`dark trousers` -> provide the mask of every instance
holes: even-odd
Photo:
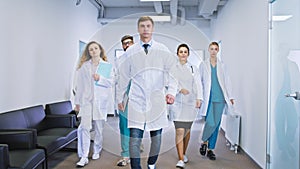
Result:
[[[129,148],[130,154],[130,160],[131,168],[134,169],[142,169],[140,163],[140,147],[144,131],[144,130],[139,129],[135,128],[130,128],[130,144]],[[151,145],[148,160],[148,165],[150,165],[155,164],[158,158],[159,153],[161,144],[161,137],[162,129],[158,129],[160,130],[150,131],[151,141]]]

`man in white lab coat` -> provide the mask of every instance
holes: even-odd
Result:
[[[130,151],[131,169],[141,169],[140,160],[140,146],[144,131],[150,131],[151,141],[151,146],[148,161],[148,169],[156,169],[155,165],[160,151],[162,128],[168,126],[167,111],[167,104],[173,104],[177,88],[177,81],[170,75],[169,70],[176,62],[176,57],[170,52],[166,46],[153,40],[152,37],[154,23],[151,17],[145,16],[139,18],[138,23],[138,32],[141,40],[131,46],[126,52],[127,58],[120,66],[120,79],[117,91],[118,109],[124,110],[124,104],[123,96],[130,81],[131,83],[128,104],[128,128],[130,128]]]
[[[122,150],[121,153],[122,158],[117,162],[117,166],[123,167],[130,163],[129,148],[130,129],[128,128],[127,121],[128,123],[127,117],[128,109],[123,109],[125,110],[119,110],[119,128],[120,132],[121,150]],[[126,35],[121,38],[122,47],[125,52],[130,46],[134,44],[133,38],[134,37],[130,35]],[[122,63],[123,59],[123,58],[122,54],[118,59],[116,64],[121,63]],[[129,90],[127,90],[124,96],[126,96],[127,98]],[[128,103],[124,103],[125,105]],[[128,89],[130,86],[129,84]]]

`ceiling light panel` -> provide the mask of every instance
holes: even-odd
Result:
[[[142,2],[149,2],[162,1],[171,1],[169,0],[139,0]]]

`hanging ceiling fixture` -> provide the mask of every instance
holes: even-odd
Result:
[[[291,16],[293,15],[273,15],[272,18],[273,21],[285,21],[293,17]]]

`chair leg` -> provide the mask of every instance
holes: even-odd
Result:
[[[46,160],[44,160],[42,164],[42,169],[45,169],[46,165]]]
[[[48,158],[46,156],[44,163],[45,161],[45,169],[48,169]]]

